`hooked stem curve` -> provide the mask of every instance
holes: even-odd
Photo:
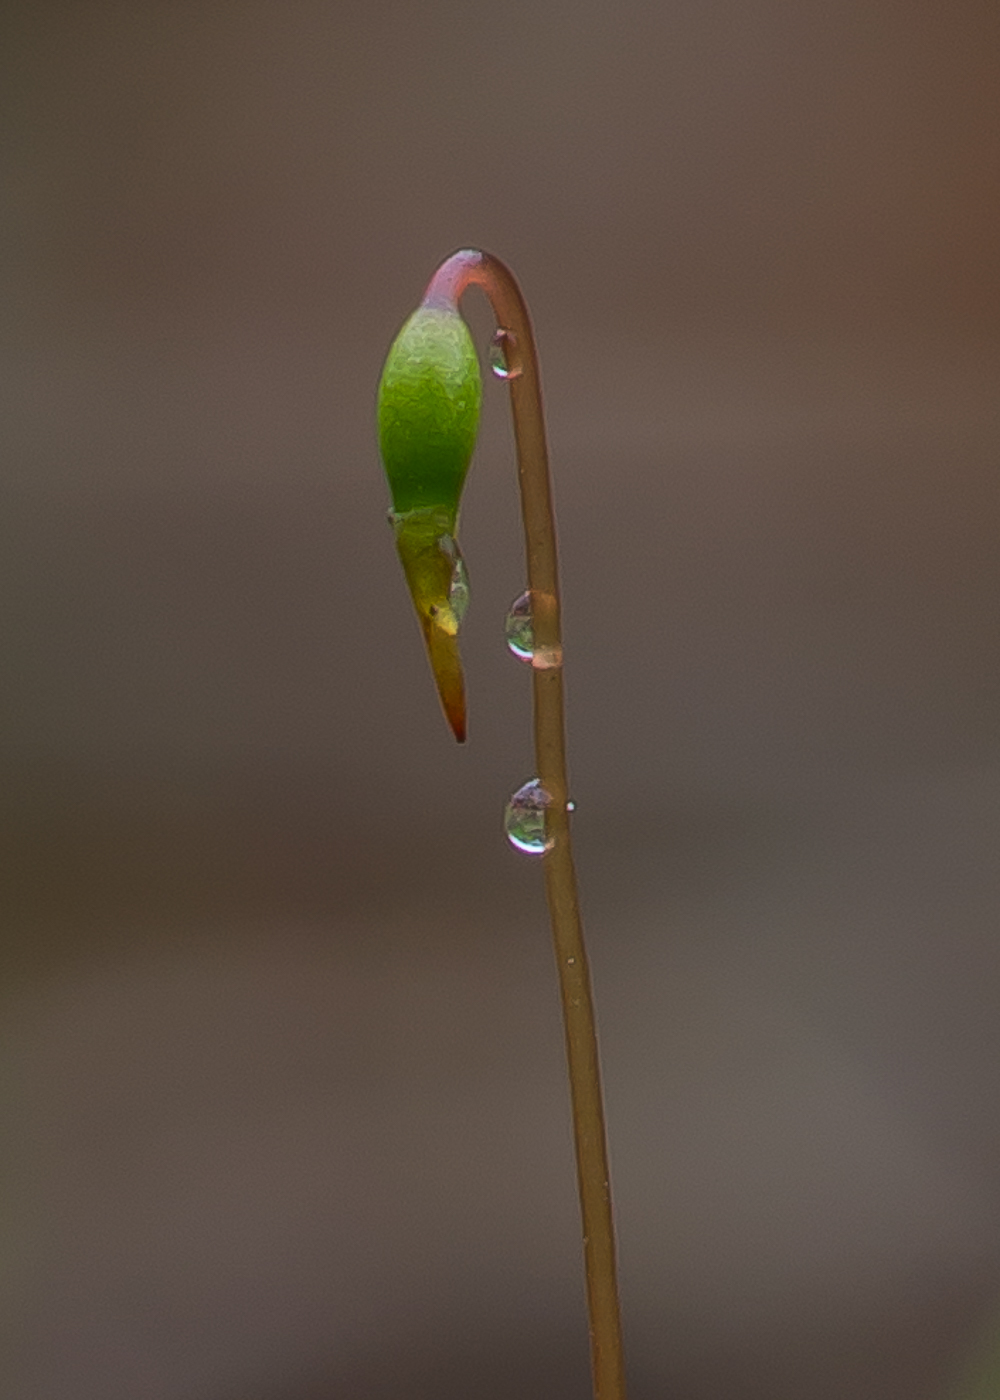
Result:
[[[594,1400],[626,1400],[625,1373],[614,1229],[599,1057],[590,977],[581,921],[569,823],[558,559],[538,360],[529,313],[515,276],[497,256],[477,250],[460,250],[447,259],[435,273],[425,293],[423,306],[455,309],[465,289],[478,285],[488,298],[504,340],[516,446],[536,663],[532,669],[536,773],[550,800],[546,816],[551,845],[542,857],[563,1009],[582,1222]]]

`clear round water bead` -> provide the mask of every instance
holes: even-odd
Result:
[[[547,670],[561,667],[563,663],[562,646],[536,648],[534,634],[531,594],[526,591],[520,595],[511,606],[505,619],[505,637],[508,648],[515,657],[539,670]]]
[[[534,647],[530,593],[524,592],[512,603],[505,620],[505,637],[508,650],[521,661],[532,662]]]
[[[488,357],[491,369],[496,377],[507,380],[518,377],[522,372],[519,347],[514,333],[501,327],[494,333],[489,348]]]
[[[553,800],[536,777],[527,782],[514,793],[505,807],[505,831],[508,839],[515,848],[529,855],[542,855],[553,846],[553,840],[547,829],[547,810]]]

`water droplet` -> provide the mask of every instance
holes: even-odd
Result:
[[[505,621],[505,635],[508,648],[514,656],[523,661],[532,662],[534,646],[531,611],[531,601],[529,592],[523,592],[512,604]]]
[[[491,341],[488,358],[492,371],[496,377],[506,380],[518,377],[522,372],[519,347],[514,333],[501,327],[495,333]]]
[[[452,570],[449,588],[449,603],[457,625],[461,623],[467,611],[470,597],[470,589],[467,569],[459,546],[454,537],[449,534],[443,534],[438,541],[440,549],[452,560]]]
[[[546,810],[551,801],[550,795],[542,786],[540,780],[532,779],[516,791],[507,804],[505,811],[505,831],[510,842],[517,849],[530,855],[541,855],[551,848],[553,841],[547,830]]]
[[[576,804],[574,800],[571,799],[566,802],[566,810],[569,814],[575,812],[576,808]]]
[[[561,667],[563,663],[563,654],[561,646],[535,649],[530,592],[524,592],[513,602],[505,620],[505,635],[508,648],[515,657],[530,664],[536,669],[545,670]]]

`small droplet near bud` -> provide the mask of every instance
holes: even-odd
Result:
[[[457,541],[451,534],[445,534],[438,540],[441,551],[452,560],[452,572],[449,587],[449,604],[457,624],[461,624],[468,609],[470,594],[469,580],[466,565]]]
[[[488,358],[493,374],[500,379],[508,380],[518,377],[522,372],[519,347],[514,333],[504,328],[500,328],[495,333],[491,341]]]

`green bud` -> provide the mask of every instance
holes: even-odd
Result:
[[[389,351],[379,386],[377,415],[380,451],[392,495],[393,511],[398,515],[432,506],[446,511],[453,530],[461,491],[476,442],[482,387],[478,359],[468,328],[455,308],[423,305],[406,321]]]

